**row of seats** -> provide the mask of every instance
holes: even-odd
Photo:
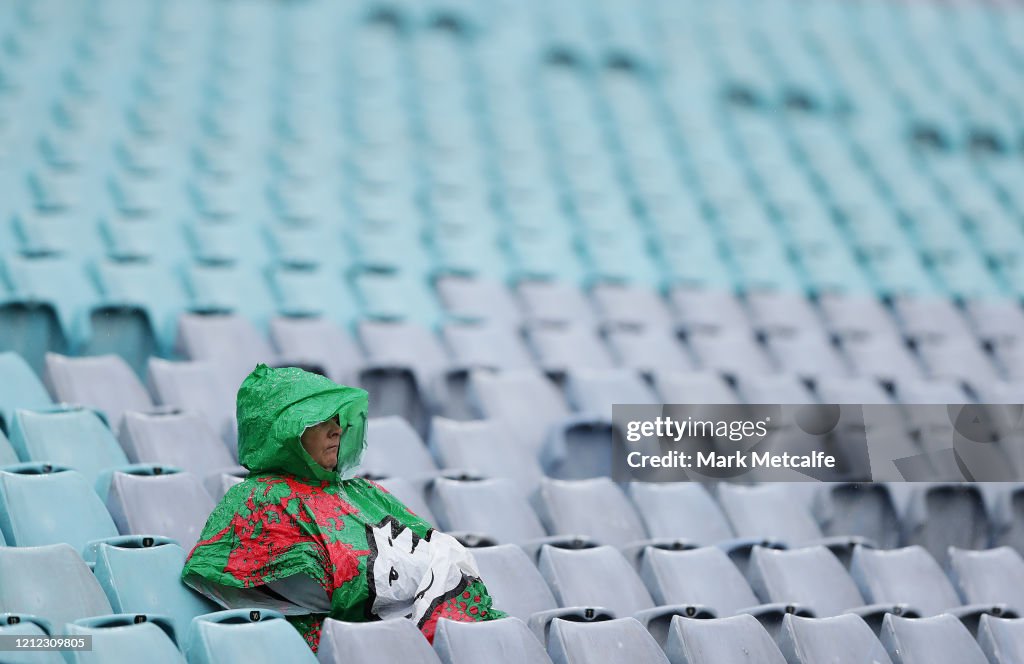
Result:
[[[365,661],[462,662],[476,661],[545,662],[545,648],[554,662],[619,662],[624,655],[646,662],[714,662],[741,661],[815,663],[825,661],[863,661],[868,654],[885,661],[878,636],[893,662],[984,663],[978,643],[999,664],[1014,662],[1024,637],[1017,614],[1024,598],[1024,558],[1007,547],[976,552],[950,549],[958,591],[927,552],[916,546],[886,552],[856,547],[849,572],[828,548],[817,546],[783,551],[755,546],[746,579],[720,547],[672,551],[647,548],[639,573],[613,547],[571,548],[544,545],[536,566],[524,550],[511,544],[474,549],[474,555],[495,601],[510,617],[490,623],[439,623],[432,650],[412,623],[402,620],[367,623],[325,622],[318,661]],[[263,610],[211,611],[213,606],[182,584],[178,572],[185,552],[166,537],[121,537],[91,544],[84,559],[67,544],[0,549],[0,633],[25,636],[51,634],[94,635],[95,651],[72,655],[82,662],[131,662],[148,648],[157,661],[182,662],[176,643],[191,663],[295,660],[306,648],[300,636],[276,612]]]

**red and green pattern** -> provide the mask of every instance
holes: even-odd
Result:
[[[465,621],[488,620],[505,616],[491,607],[491,600],[470,557],[453,538],[437,532],[381,487],[363,478],[343,479],[361,457],[366,407],[365,391],[341,387],[324,378],[295,369],[275,370],[260,366],[247,378],[239,394],[240,460],[252,472],[246,480],[230,489],[211,514],[198,541],[187,558],[182,575],[186,583],[228,608],[281,608],[315,651],[324,617],[348,621],[365,621],[404,615],[414,618],[426,637],[432,640],[436,621],[442,617]],[[305,427],[337,415],[347,431],[339,450],[339,466],[331,473],[316,465],[298,442]],[[302,574],[317,582],[329,599],[330,611],[327,615],[290,604],[287,599],[264,592],[264,584]]]

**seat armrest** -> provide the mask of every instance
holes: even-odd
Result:
[[[778,616],[779,620],[786,614],[792,614],[801,617],[816,617],[815,611],[806,606],[798,603],[769,603],[760,605],[749,607],[736,611],[736,615],[743,614],[749,614],[760,620],[763,617],[774,616]]]
[[[582,535],[555,535],[525,541],[518,544],[531,558],[536,563],[539,557],[541,549],[545,545],[550,545],[559,548],[579,549],[584,548],[593,548],[599,544],[589,537]]]
[[[912,618],[917,618],[922,617],[921,611],[907,604],[886,604],[878,603],[850,609],[843,612],[860,616],[872,629],[876,635],[880,633],[883,619],[886,614],[891,614],[903,617]]]
[[[973,604],[949,609],[947,612],[955,616],[963,622],[973,635],[977,635],[977,629],[982,615],[989,615],[1002,618],[1015,618],[1019,617],[1018,612],[1006,604]]]
[[[623,555],[634,567],[639,568],[641,561],[646,550],[649,547],[668,550],[686,550],[698,548],[701,546],[692,540],[669,538],[651,538],[642,540],[633,541],[619,547]]]
[[[603,607],[580,607],[576,606],[554,609],[538,612],[531,615],[526,623],[542,644],[546,647],[551,622],[555,619],[573,619],[579,622],[585,622],[609,620],[618,617],[616,613]]]

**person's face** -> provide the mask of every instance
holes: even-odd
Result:
[[[339,425],[338,417],[334,418],[307,428],[301,437],[301,444],[314,461],[327,470],[332,470],[336,468],[341,435],[344,429]]]

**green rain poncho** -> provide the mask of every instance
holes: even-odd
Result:
[[[368,400],[365,390],[341,386],[324,377],[294,368],[273,369],[261,364],[242,382],[237,401],[240,462],[251,472],[247,479],[231,488],[211,514],[184,567],[182,577],[187,584],[227,608],[271,608],[283,612],[316,651],[324,617],[348,621],[365,621],[404,616],[414,620],[430,641],[440,617],[464,621],[491,620],[505,615],[494,609],[470,554],[452,537],[436,531],[386,491],[369,480],[352,477],[364,451]],[[314,461],[299,442],[305,429],[336,416],[343,428],[336,470],[326,470]]]

